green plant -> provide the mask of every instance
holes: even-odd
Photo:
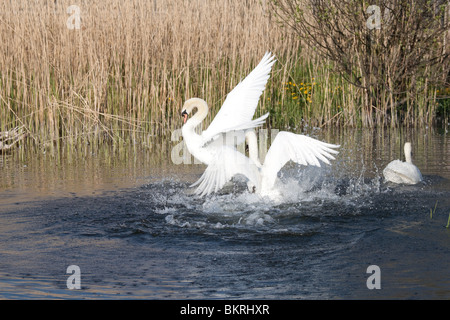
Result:
[[[435,213],[438,201],[436,201],[434,208],[435,209],[430,209],[430,219],[434,218],[433,217],[434,212]]]
[[[364,0],[272,0],[272,5],[280,23],[292,30],[307,47],[316,51],[323,61],[330,60],[333,64],[334,72],[339,74],[358,91],[359,120],[362,126],[370,127],[382,125],[397,126],[401,124],[410,125],[422,125],[433,122],[436,116],[434,91],[432,87],[437,84],[445,85],[450,68],[450,52],[446,49],[450,22],[448,18],[448,2],[441,1],[431,4],[429,0],[417,0],[381,1],[376,6]],[[379,20],[377,26],[372,23],[374,19]]]
[[[447,223],[446,228],[449,228],[450,226],[450,212],[449,215]]]

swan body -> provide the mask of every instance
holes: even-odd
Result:
[[[245,135],[247,144],[249,145],[249,157],[247,157],[237,150],[230,147],[225,147],[218,152],[214,161],[208,166],[203,174],[200,178],[193,186],[198,186],[195,193],[203,196],[219,190],[235,175],[241,174],[247,177],[249,181],[248,186],[251,191],[270,198],[277,198],[280,196],[275,187],[278,172],[287,162],[292,161],[301,165],[311,165],[321,167],[320,161],[330,165],[329,160],[335,159],[333,155],[339,152],[333,149],[340,147],[338,145],[330,144],[305,136],[283,131],[278,133],[266,155],[263,165],[258,158],[257,138],[254,130],[248,130]]]
[[[182,128],[182,136],[190,153],[196,158],[207,165],[211,163],[219,150],[222,150],[222,145],[228,145],[232,142],[242,143],[244,139],[243,132],[248,129],[254,128],[263,124],[264,120],[268,117],[268,113],[259,118],[252,120],[254,114],[260,97],[269,78],[269,74],[275,61],[273,56],[268,52],[264,56],[260,62],[251,73],[232,90],[227,96],[221,108],[207,129],[200,134],[195,132],[195,128],[202,123],[208,113],[208,105],[204,100],[197,98],[191,98],[184,103],[182,110],[182,115],[184,119],[184,124]],[[188,121],[187,117],[196,107],[197,111]],[[224,144],[222,138],[227,135]],[[235,137],[232,139],[228,138],[231,136]]]
[[[383,174],[386,180],[394,183],[401,184],[417,184],[423,180],[422,175],[419,169],[412,163],[411,154],[411,143],[406,142],[404,146],[405,159],[406,161],[404,162],[400,160],[394,160],[389,163],[383,171]]]

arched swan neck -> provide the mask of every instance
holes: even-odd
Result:
[[[187,120],[185,125],[194,128],[198,126],[206,117],[208,113],[208,106],[205,100],[198,98],[191,98],[184,103],[183,109],[190,113],[192,112],[194,108],[197,108],[197,112],[188,120]]]

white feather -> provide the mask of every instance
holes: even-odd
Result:
[[[271,68],[276,61],[269,51],[267,52],[259,63],[250,74],[233,89],[227,96],[221,108],[207,129],[202,134],[204,141],[208,141],[218,133],[234,130],[243,130],[259,126],[267,118],[268,113],[252,122],[252,119],[257,107],[261,95],[264,90],[270,75]]]
[[[330,144],[305,136],[284,131],[280,131],[276,136],[269,150],[266,155],[262,169],[262,193],[273,188],[278,173],[287,162],[292,161],[301,165],[311,165],[321,167],[320,161],[330,165],[329,160],[333,160],[336,158],[331,154],[338,154],[338,152],[332,148],[338,148],[338,145]]]
[[[196,158],[205,164],[209,164],[213,161],[215,148],[219,148],[224,140],[227,146],[231,141],[240,144],[244,142],[242,134],[244,130],[251,129],[262,125],[269,114],[268,113],[256,119],[252,120],[254,114],[260,97],[264,89],[270,74],[271,69],[275,61],[274,57],[271,53],[267,52],[254,70],[228,94],[223,105],[210,125],[207,130],[203,131],[200,135],[195,132],[195,128],[202,122],[207,115],[208,111],[207,103],[203,100],[198,98],[192,98],[186,101],[183,106],[182,113],[185,118],[185,123],[182,128],[182,134],[189,152]],[[195,107],[198,111],[186,122],[187,116]],[[222,139],[224,134],[230,135],[231,138]],[[235,136],[239,140],[234,140]]]
[[[273,189],[275,180],[278,172],[288,161],[293,161],[299,164],[320,166],[320,161],[329,164],[329,160],[334,158],[332,154],[337,154],[336,145],[328,144],[308,137],[287,132],[279,132],[268,152],[263,167],[255,157],[255,150],[250,151],[251,159],[236,150],[236,146],[244,141],[243,132],[254,133],[252,129],[263,124],[268,115],[268,113],[252,121],[259,99],[265,87],[275,60],[269,51],[264,56],[255,69],[228,94],[221,108],[208,128],[199,135],[194,130],[206,117],[208,110],[206,102],[195,97],[185,102],[182,113],[185,118],[185,124],[182,129],[182,134],[188,149],[192,155],[207,165],[205,172],[193,186],[197,186],[196,193],[202,196],[218,191],[237,174],[241,174],[247,177],[251,185],[260,193],[268,192]],[[248,146],[252,149],[257,149],[256,136]],[[187,116],[196,107],[198,112],[186,122]]]
[[[215,150],[214,160],[209,164],[199,180],[198,180],[190,187],[198,186],[195,193],[201,196],[207,195],[213,192],[217,192],[236,175],[241,174],[248,178],[250,182],[256,186],[260,184],[260,177],[259,170],[251,160],[242,153],[231,147],[224,146]]]
[[[251,186],[255,187],[255,191],[264,196],[269,195],[277,195],[274,184],[278,173],[285,164],[290,161],[303,165],[308,165],[321,166],[320,161],[330,165],[329,160],[335,159],[333,155],[339,152],[333,149],[340,146],[326,143],[309,137],[288,132],[279,132],[273,142],[267,154],[263,166],[256,157],[257,151],[257,144],[256,135],[252,129],[246,133],[249,149],[250,159],[231,146],[222,147],[215,155],[214,161],[208,166],[200,179],[191,186],[198,186],[195,193],[202,196],[219,191],[235,174],[241,174],[247,177]]]

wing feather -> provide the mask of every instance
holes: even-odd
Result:
[[[213,192],[217,192],[229,181],[237,174],[241,174],[247,177],[255,186],[259,184],[260,175],[259,170],[250,159],[235,149],[230,147],[224,146],[216,150],[216,154],[215,161],[208,165],[201,177],[195,183],[190,186],[192,187],[197,186],[195,193],[201,196],[207,195]]]
[[[215,135],[232,130],[243,130],[256,127],[262,124],[269,114],[267,114],[257,119],[252,121],[255,112],[261,95],[265,88],[267,82],[270,76],[271,69],[276,60],[274,56],[268,51],[259,63],[250,74],[235,87],[227,96],[221,108],[207,129],[202,134],[204,141],[207,142],[212,139]]]
[[[329,164],[329,160],[333,160],[335,159],[333,155],[339,152],[333,149],[340,147],[337,145],[326,143],[309,137],[288,132],[283,131],[278,133],[265,157],[263,168],[263,188],[270,188],[274,184],[277,174],[289,160],[302,165],[312,165],[320,167],[321,166],[320,161]]]

